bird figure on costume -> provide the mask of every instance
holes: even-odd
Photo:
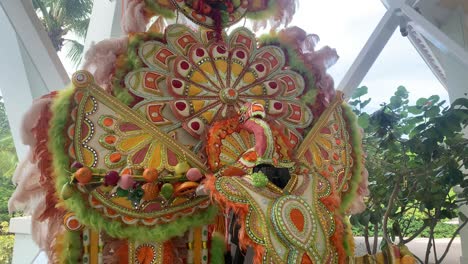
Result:
[[[35,101],[23,124],[24,143],[30,146],[30,153],[17,169],[14,180],[18,186],[9,203],[10,211],[23,211],[32,215],[33,237],[52,263],[323,263],[397,263],[400,259],[411,262],[412,256],[406,249],[391,245],[379,256],[355,257],[348,216],[364,209],[364,197],[368,192],[360,130],[354,114],[344,101],[343,94],[334,90],[333,81],[326,71],[339,57],[329,46],[316,50],[318,38],[297,27],[278,28],[289,23],[296,8],[295,0],[129,0],[122,19],[126,36],[97,43],[87,52],[83,69],[73,74],[71,86],[61,92],[54,92]],[[235,27],[243,19],[251,20],[255,29],[271,26],[271,33],[260,37],[246,27]]]

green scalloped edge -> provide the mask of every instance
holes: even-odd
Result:
[[[138,49],[140,44],[146,41],[153,41],[151,40],[163,41],[165,36],[161,33],[147,33],[141,33],[131,36],[129,40],[127,52],[121,56],[124,58],[118,58],[124,60],[123,65],[116,69],[112,83],[112,93],[118,100],[127,105],[130,105],[135,99],[129,92],[120,82],[124,80],[126,75],[127,74],[135,69],[142,68],[144,64],[138,55]]]
[[[216,206],[212,205],[208,207],[205,211],[191,216],[180,218],[170,223],[158,226],[147,227],[141,226],[125,226],[122,222],[112,221],[105,218],[97,211],[88,207],[86,201],[77,190],[69,199],[62,201],[66,209],[74,213],[81,223],[96,230],[103,230],[112,237],[124,239],[137,240],[143,242],[154,241],[159,242],[164,241],[174,236],[181,235],[191,227],[205,225],[211,222],[217,214],[218,210]],[[54,100],[52,107],[52,116],[49,133],[49,149],[53,155],[53,163],[55,179],[55,185],[57,193],[59,193],[63,185],[69,181],[69,173],[67,170],[70,164],[70,160],[65,150],[66,140],[67,136],[65,127],[68,120],[71,97],[75,89],[69,89],[60,92],[56,100]]]
[[[165,18],[175,18],[175,10],[172,10],[159,4],[153,0],[144,0],[146,8],[151,11],[157,15],[159,15]]]
[[[362,178],[363,164],[363,154],[364,154],[362,146],[362,135],[357,121],[357,117],[354,113],[349,105],[343,102],[342,107],[344,116],[346,119],[347,128],[350,133],[351,144],[353,156],[354,163],[353,164],[352,176],[350,182],[350,189],[347,193],[343,195],[342,202],[340,206],[340,213],[345,214],[353,200],[356,196],[356,192],[359,184]]]
[[[304,103],[312,105],[315,104],[316,97],[318,93],[318,89],[315,85],[315,78],[312,73],[308,70],[306,66],[295,50],[289,45],[285,43],[282,43],[278,37],[270,34],[259,36],[258,40],[260,46],[264,46],[271,45],[280,47],[285,53],[287,61],[288,66],[290,66],[290,69],[301,74],[304,78],[305,86],[306,86],[305,91],[308,91],[300,98]]]

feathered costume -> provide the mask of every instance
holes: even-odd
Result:
[[[26,117],[23,128],[25,144],[31,146],[30,154],[17,170],[14,180],[18,187],[10,201],[10,211],[22,210],[32,215],[34,238],[49,257],[51,263],[285,263],[354,263],[351,234],[345,230],[348,215],[364,209],[363,198],[367,193],[367,179],[361,146],[361,134],[352,111],[343,102],[342,94],[334,91],[332,78],[325,72],[337,59],[336,51],[327,47],[315,51],[318,37],[295,27],[275,31],[280,25],[289,23],[295,10],[295,0],[130,0],[123,18],[123,28],[128,37],[103,41],[94,45],[86,55],[85,70],[74,73],[71,88],[38,99]],[[240,27],[227,34],[225,29],[245,17],[254,20],[254,28],[272,26],[271,34],[258,38],[248,29]],[[164,25],[180,13],[199,26],[198,30],[182,24]],[[146,30],[147,25],[153,16],[155,22]]]

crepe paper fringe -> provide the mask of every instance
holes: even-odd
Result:
[[[349,256],[351,257],[355,255],[354,253],[355,251],[355,246],[354,237],[352,231],[352,226],[350,222],[349,217],[345,216],[343,219],[344,231],[344,247],[347,254],[347,256]]]
[[[362,135],[361,130],[357,122],[357,116],[353,112],[350,106],[346,104],[343,104],[342,107],[345,119],[346,119],[347,128],[350,133],[350,141],[352,149],[352,157],[354,161],[352,170],[352,174],[351,178],[349,182],[350,187],[348,192],[342,196],[342,202],[340,207],[340,211],[343,215],[346,214],[350,206],[357,195],[357,190],[360,183],[362,179],[362,174],[364,167],[364,163],[363,159],[364,153],[362,147]]]
[[[270,45],[277,46],[281,48],[285,53],[288,66],[294,71],[297,72],[304,77],[305,85],[304,94],[307,94],[307,101],[303,101],[309,105],[315,104],[316,96],[318,92],[318,89],[315,85],[315,79],[311,72],[307,68],[303,60],[297,52],[289,45],[285,43],[281,42],[277,35],[272,35],[268,34],[260,37],[259,40],[259,47]],[[304,100],[304,96],[303,98],[300,100]]]
[[[210,263],[217,264],[223,264],[225,263],[224,259],[224,255],[226,247],[224,240],[224,238],[221,234],[217,233],[214,233],[212,237],[211,243],[210,256]]]
[[[120,55],[127,51],[128,39],[127,37],[107,39],[92,45],[85,55],[85,62],[82,68],[88,71],[93,74],[95,82],[106,90],[110,91],[111,87],[111,81],[112,75],[115,70],[115,65],[117,60]]]
[[[336,252],[338,253],[338,257],[339,263],[343,263],[346,258],[347,253],[344,238],[344,229],[342,221],[342,216],[339,211],[339,209],[341,202],[341,198],[337,192],[335,183],[331,178],[327,180],[330,182],[332,191],[330,195],[326,197],[319,199],[326,207],[328,211],[333,212],[333,216],[335,223],[335,231],[330,238],[332,244],[335,248]]]
[[[96,210],[92,209],[88,206],[85,198],[76,190],[71,197],[63,202],[65,206],[69,211],[74,212],[76,216],[83,225],[88,226],[96,230],[100,230],[104,231],[112,237],[124,239],[137,240],[143,242],[147,242],[151,241],[162,242],[174,236],[181,235],[191,227],[205,225],[212,222],[218,211],[215,206],[210,206],[204,211],[194,215],[180,218],[170,223],[153,227],[135,226],[127,226],[120,222],[116,221],[110,221],[103,216]],[[49,136],[50,140],[49,148],[53,155],[54,172],[56,177],[56,188],[58,194],[63,185],[69,181],[69,173],[67,170],[70,165],[70,160],[65,150],[66,143],[66,127],[69,115],[70,98],[74,91],[73,88],[60,93],[58,97],[54,102],[52,107],[53,117],[51,121],[51,127]]]
[[[229,201],[226,197],[222,195],[216,190],[215,183],[217,179],[214,175],[207,175],[204,183],[205,187],[210,192],[213,202],[221,206],[221,210],[232,210],[237,217],[237,222],[240,226],[238,237],[239,241],[239,246],[242,250],[246,250],[248,247],[252,247],[255,253],[254,259],[253,263],[261,263],[264,255],[265,248],[260,245],[255,243],[251,240],[246,232],[246,217],[249,210],[248,204],[237,203]]]
[[[65,231],[63,235],[60,248],[57,248],[57,250],[60,254],[59,263],[68,264],[73,264],[80,263],[81,257],[83,250],[82,246],[81,231]]]
[[[126,34],[142,32],[146,31],[146,26],[149,22],[149,18],[146,14],[145,9],[146,5],[143,1],[139,0],[128,0],[127,5],[122,17],[121,26],[122,31]]]
[[[269,0],[265,9],[257,11],[249,11],[245,14],[247,18],[253,20],[257,20],[254,24],[254,28],[259,29],[266,28],[268,22],[270,22],[272,29],[276,29],[282,24],[286,26],[291,22],[296,10],[296,6],[298,5],[298,0]]]
[[[17,187],[8,204],[10,213],[17,211],[22,211],[27,215],[31,215],[31,231],[33,240],[36,242],[40,249],[46,252],[50,260],[57,258],[53,249],[57,242],[56,237],[62,230],[62,224],[64,212],[61,208],[56,208],[57,200],[55,196],[55,190],[51,166],[52,158],[47,148],[49,121],[51,117],[50,106],[54,97],[57,92],[53,92],[33,101],[31,107],[24,116],[21,126],[22,133],[21,137],[24,144],[30,147],[25,159],[19,164],[12,179]]]

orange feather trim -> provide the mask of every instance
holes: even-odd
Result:
[[[254,263],[261,263],[264,255],[265,250],[264,247],[255,243],[250,239],[245,231],[246,229],[246,218],[249,208],[247,204],[236,203],[229,201],[226,197],[222,195],[217,191],[215,187],[216,177],[211,175],[206,177],[206,181],[204,183],[205,187],[210,191],[211,198],[216,204],[220,205],[223,209],[227,209],[231,210],[236,214],[237,218],[237,222],[240,226],[239,233],[239,245],[242,250],[246,250],[248,246],[251,247],[255,250]]]

